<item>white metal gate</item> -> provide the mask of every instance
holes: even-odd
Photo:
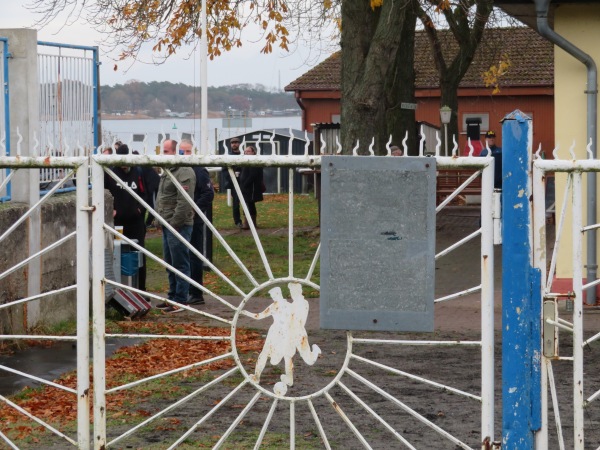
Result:
[[[600,413],[597,403],[600,392],[600,381],[592,363],[597,359],[595,354],[600,336],[600,322],[595,319],[596,307],[584,307],[583,295],[589,287],[595,289],[600,280],[584,283],[583,242],[587,233],[598,229],[600,224],[584,225],[583,220],[585,216],[582,191],[582,183],[588,173],[600,171],[600,162],[596,159],[577,160],[571,151],[572,159],[563,159],[555,152],[555,160],[535,159],[533,163],[533,191],[534,209],[533,228],[535,265],[542,271],[542,291],[543,305],[541,318],[543,331],[542,398],[542,429],[538,437],[539,448],[572,448],[576,449],[597,448],[600,444],[597,423]],[[545,204],[545,180],[550,172],[564,179],[565,191],[555,193],[561,209],[556,209],[556,237],[549,242]],[[552,292],[552,281],[555,277],[560,247],[572,248],[572,287],[564,292]],[[550,245],[554,247],[548,259],[546,250]],[[570,233],[564,229],[570,223]]]
[[[286,371],[272,387],[260,382],[261,355],[256,363],[241,357],[237,347],[237,337],[247,320],[260,318],[254,302],[269,293],[276,302],[277,292],[289,293],[302,305],[304,289],[319,289],[315,276],[320,246],[316,248],[308,271],[300,273],[295,263],[294,238],[294,194],[289,193],[288,242],[288,269],[286,274],[275,274],[256,228],[251,225],[251,234],[266,277],[260,279],[237,255],[220,230],[215,229],[198,208],[194,208],[214,234],[215,238],[249,281],[251,288],[240,287],[188,244],[189,249],[237,292],[235,302],[208,288],[197,285],[211,300],[221,303],[224,313],[210,314],[202,310],[184,306],[196,318],[230,330],[226,335],[216,333],[199,336],[184,334],[115,334],[106,330],[104,289],[108,284],[131,290],[137,290],[105,278],[104,269],[106,238],[120,235],[104,216],[104,173],[118,181],[110,166],[147,165],[162,167],[171,178],[170,167],[195,165],[227,167],[250,165],[287,167],[291,185],[296,167],[320,167],[320,156],[261,156],[243,157],[211,155],[173,156],[144,154],[119,156],[68,156],[41,158],[1,158],[0,166],[14,168],[58,166],[77,169],[77,229],[66,237],[77,239],[77,283],[65,289],[77,289],[78,333],[68,339],[78,342],[78,386],[75,391],[79,418],[76,438],[49,426],[49,430],[79,448],[119,448],[126,445],[149,446],[143,434],[168,417],[176,416],[185,419],[185,424],[174,432],[162,431],[159,449],[201,444],[220,448],[241,429],[252,434],[255,448],[259,447],[282,414],[286,414],[284,435],[288,436],[290,449],[300,445],[307,425],[317,431],[320,444],[327,448],[340,445],[369,448],[445,448],[449,446],[464,448],[492,448],[495,441],[494,323],[493,158],[437,157],[437,167],[473,169],[473,175],[436,209],[439,213],[470,183],[478,177],[482,179],[481,226],[436,254],[436,261],[442,260],[464,244],[479,243],[480,283],[466,289],[438,297],[435,303],[450,305],[462,298],[480,303],[481,335],[474,340],[442,333],[441,338],[392,334],[380,335],[348,333],[343,342],[343,353],[327,347],[329,338],[308,354],[296,359],[298,391],[287,394],[294,381],[292,371]],[[230,350],[160,374],[125,381],[115,386],[106,387],[106,342],[116,338],[141,340],[158,339],[230,342]],[[160,403],[144,420],[133,423],[117,421],[106,400],[118,392],[138,389],[151,382],[226,358],[233,362],[232,368],[221,372],[167,403]],[[404,358],[416,359],[420,348],[440,348],[436,361],[424,361],[421,373],[411,373],[388,362],[387,356],[399,353]],[[93,432],[90,440],[88,353],[88,286],[90,277],[93,302],[92,328],[93,408]],[[477,363],[472,377],[455,385],[449,372],[440,369],[451,362],[462,364],[465,352],[474,352]],[[338,353],[342,354],[338,365],[327,373],[328,381],[316,389],[301,390],[303,377],[310,377]],[[301,333],[304,326],[301,322],[294,331],[282,330],[272,342],[284,346],[300,336],[312,342],[314,336]],[[127,238],[119,237],[172,272],[182,274]],[[227,428],[215,431],[210,422],[225,411],[230,415]],[[467,421],[475,431],[459,434],[453,425]],[[443,407],[446,398],[464,399],[460,407]],[[88,198],[86,178],[88,163],[91,167],[92,197]],[[20,299],[0,305],[3,310],[37,298]],[[137,291],[153,301],[163,301],[165,296],[155,293]],[[185,406],[192,403],[205,405],[191,416]],[[0,437],[13,448],[20,448],[5,432]],[[2,335],[3,339],[26,339],[32,336]],[[432,415],[429,402],[443,409]],[[169,225],[152,211],[158,221],[169,230]],[[18,409],[17,403],[2,397],[3,401]],[[372,369],[375,375],[365,375],[364,367]],[[89,267],[88,258],[90,240],[92,259]],[[12,227],[0,236],[0,241],[12,231]],[[274,357],[265,343],[266,356]],[[126,185],[122,188],[137,197]],[[270,365],[264,373],[275,371]]]
[[[0,157],[0,166],[7,169],[9,174],[2,184],[2,189],[17,172],[27,172],[30,168],[53,167],[65,170],[64,176],[34,205],[3,230],[0,239],[4,249],[10,248],[14,254],[4,260],[0,275],[3,300],[0,309],[4,318],[24,316],[29,309],[43,312],[45,308],[77,308],[72,313],[77,319],[76,334],[69,336],[54,334],[14,333],[0,335],[0,339],[19,342],[35,339],[39,341],[72,342],[77,349],[77,364],[75,381],[73,385],[52,381],[17,370],[9,366],[0,366],[1,370],[22,376],[38,385],[46,386],[73,394],[72,407],[77,410],[77,427],[75,436],[55,428],[46,418],[37,417],[14,401],[2,396],[1,400],[34,424],[80,448],[89,448],[89,404],[88,399],[90,386],[89,373],[89,239],[89,212],[86,208],[88,195],[88,157],[71,155],[59,158],[50,158],[43,156],[21,157]],[[47,242],[40,251],[28,255],[25,223],[35,214],[39,215],[42,208],[50,204],[56,191],[77,176],[76,206],[69,213],[76,217],[75,227],[53,242]],[[56,252],[71,244],[78,254],[73,256],[73,267],[71,280],[56,288],[49,288],[42,275],[41,283],[44,293],[31,293],[27,291],[27,283],[22,283],[29,275],[29,264],[38,261],[41,266],[44,259],[56,257]],[[3,432],[0,437],[10,448],[21,448]],[[23,259],[10,266],[6,262],[24,255]],[[26,328],[27,320],[20,324],[13,324],[13,329]],[[16,285],[20,288],[11,291],[10,286]]]

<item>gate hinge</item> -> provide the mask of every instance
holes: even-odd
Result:
[[[493,244],[498,245],[502,244],[502,220],[501,197],[501,190],[496,190],[495,188],[493,195],[492,217],[493,219]]]
[[[543,355],[547,358],[557,358],[559,354],[558,347],[558,334],[559,324],[557,304],[556,300],[545,300],[543,303],[543,324],[542,331]]]

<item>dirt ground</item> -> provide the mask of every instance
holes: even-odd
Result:
[[[418,449],[481,448],[480,426],[481,406],[479,401],[451,391],[446,386],[478,396],[481,388],[480,347],[473,345],[423,345],[423,341],[477,342],[481,337],[480,294],[474,294],[435,306],[435,331],[431,333],[392,333],[346,332],[319,329],[319,299],[310,299],[310,311],[306,325],[310,345],[317,344],[322,352],[314,366],[306,365],[297,354],[294,359],[294,384],[285,395],[296,398],[313,394],[312,403],[331,448],[356,449],[364,447],[362,440],[375,449],[410,448],[403,440]],[[239,424],[226,441],[224,448],[253,448],[274,402],[272,392],[283,371],[283,362],[275,367],[268,364],[261,379],[261,393],[238,373],[207,389],[151,424],[110,448],[158,449],[169,448],[186,430],[195,429],[180,448],[212,447],[238,418]],[[323,448],[323,442],[309,403],[305,398],[290,402],[279,400],[267,428],[262,448],[288,448],[290,444],[290,428],[294,429],[296,448]],[[436,297],[479,285],[479,243],[476,239],[436,262]],[[438,251],[475,230],[479,220],[476,212],[468,209],[456,209],[437,217]],[[499,441],[501,432],[501,370],[501,247],[496,247],[495,262],[495,376],[496,398],[495,439]],[[553,364],[557,387],[566,448],[573,448],[572,425],[572,367],[567,361]],[[586,448],[597,448],[600,443],[600,412],[596,406],[586,409]],[[143,401],[143,408],[152,414],[172,404],[160,391]],[[233,312],[210,298],[199,310],[231,320]],[[160,319],[216,325],[215,321],[190,312],[186,312]],[[600,311],[590,310],[585,312],[586,334],[592,335],[600,328]],[[600,371],[593,367],[586,371],[586,397],[600,387]],[[259,328],[265,335],[272,322],[270,318],[259,321],[243,317],[237,326]],[[271,303],[271,298],[254,298],[246,307],[253,312],[261,311]],[[107,428],[111,439],[126,431],[128,426],[112,420]],[[403,340],[410,342],[380,344],[349,342],[359,338]],[[241,358],[247,373],[253,373],[257,355]],[[567,355],[571,352],[567,334],[561,333],[561,353]],[[550,449],[558,447],[552,413]],[[208,381],[186,383],[186,393],[204,386]],[[258,394],[257,402],[246,412],[246,406]],[[226,297],[232,304],[239,304],[240,298]],[[318,392],[333,383],[326,395]],[[598,350],[598,344],[592,344],[586,351]],[[64,448],[57,444],[45,448]]]

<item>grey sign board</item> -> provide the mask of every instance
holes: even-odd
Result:
[[[322,156],[321,227],[321,291],[320,314],[321,328],[329,329],[407,331],[433,331],[435,251],[435,200],[436,162],[434,158],[418,157],[392,157]]]

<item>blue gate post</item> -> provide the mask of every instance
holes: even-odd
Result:
[[[541,426],[540,373],[541,342],[540,321],[540,275],[538,269],[533,269],[532,240],[531,170],[532,126],[531,119],[518,110],[504,117],[502,126],[503,152],[503,182],[502,207],[503,229],[502,292],[502,399],[503,409],[502,450],[534,449],[535,433]]]

